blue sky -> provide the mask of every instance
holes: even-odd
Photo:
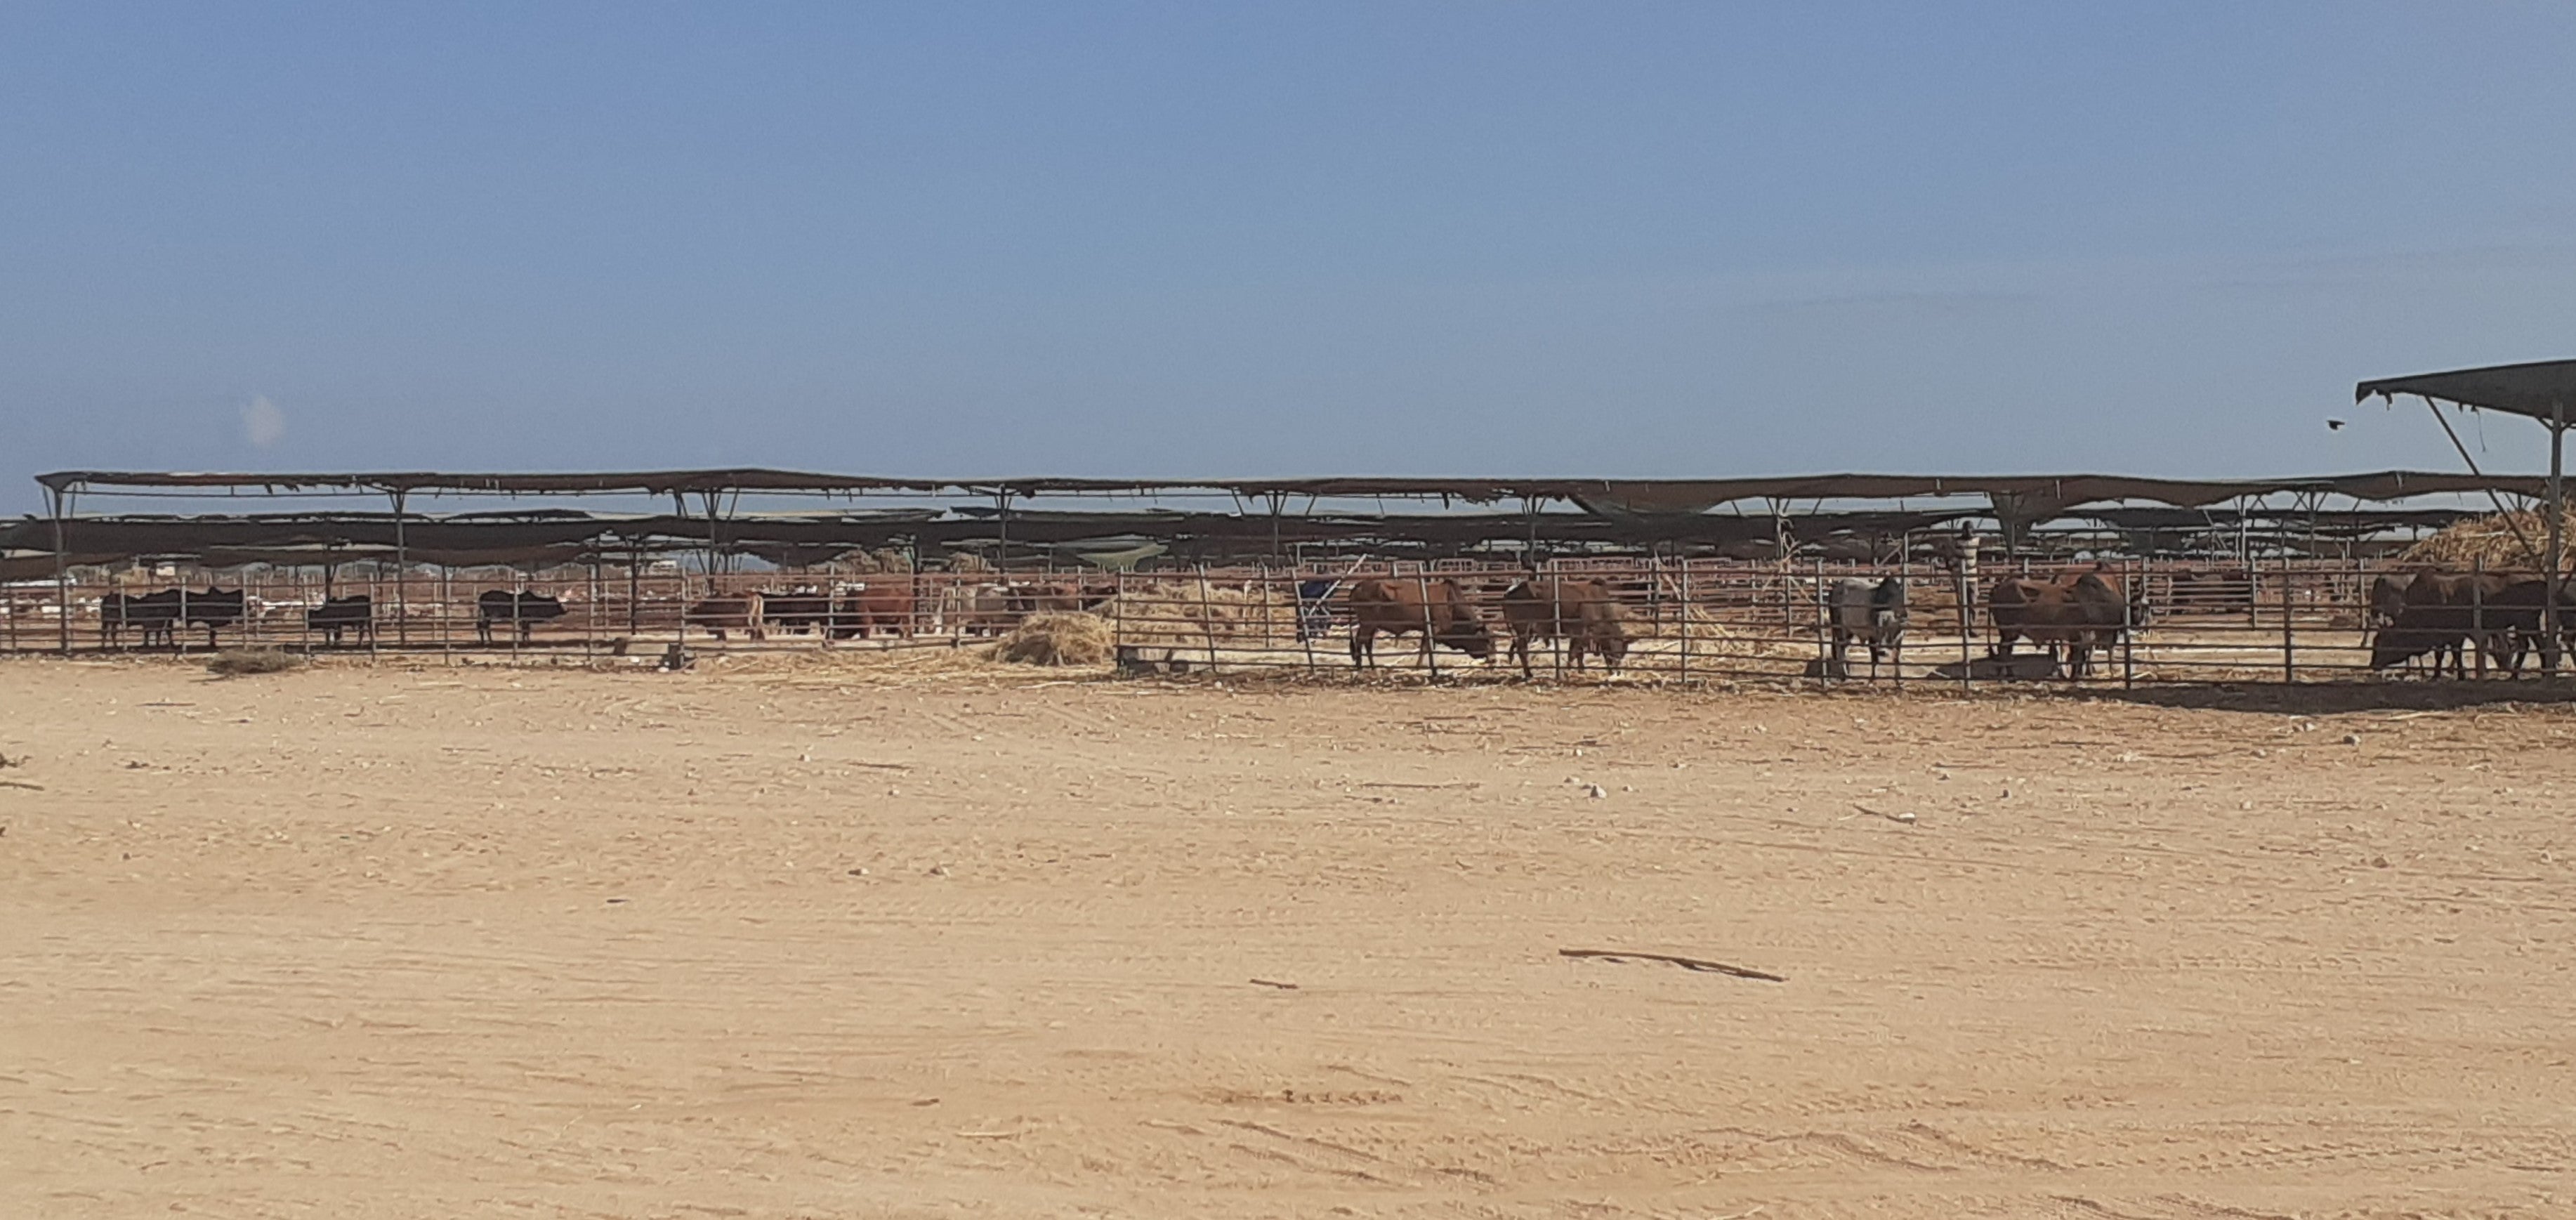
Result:
[[[2351,406],[2357,378],[2576,353],[2576,6],[2343,4],[1833,4],[7,5],[0,31],[0,509],[34,508],[29,472],[63,467],[578,469],[749,463],[883,474],[1281,475],[1323,473],[1692,476],[1849,470],[2254,475],[2457,464],[2424,410]],[[2533,469],[2539,430],[2490,420],[2484,461]]]

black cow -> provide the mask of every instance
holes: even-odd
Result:
[[[478,595],[478,636],[483,643],[492,643],[494,623],[515,624],[518,641],[525,642],[530,639],[534,623],[563,617],[566,611],[560,599],[528,591],[488,590]]]
[[[360,642],[366,641],[372,633],[372,603],[369,595],[360,594],[346,597],[326,599],[320,606],[309,608],[306,614],[306,630],[323,636],[332,645],[341,644],[344,633],[354,633]]]
[[[175,646],[175,630],[179,619],[182,590],[171,589],[131,596],[114,592],[107,593],[101,600],[101,626],[103,643],[117,645],[123,628],[132,627],[140,632],[143,646],[150,648],[156,641]]]

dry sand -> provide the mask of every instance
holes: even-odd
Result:
[[[2061,699],[1707,694],[1595,689],[1275,689],[963,676],[944,685],[854,686],[825,671],[657,674],[342,667],[222,682],[171,664],[0,663],[0,795],[0,1217],[641,1217],[1108,1216],[2237,1217],[2576,1216],[2575,719],[2564,707],[2298,715]],[[1787,983],[1558,955],[1561,948],[1655,949],[1774,971]]]

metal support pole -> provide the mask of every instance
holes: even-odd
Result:
[[[2281,575],[2280,592],[2283,605],[2282,624],[2284,659],[2284,684],[2295,683],[2295,642],[2290,560],[2285,553],[2281,562]]]
[[[394,593],[394,613],[398,647],[407,643],[407,601],[408,581],[406,492],[398,489],[390,492],[394,514],[394,530],[396,553],[396,579]],[[369,632],[371,643],[375,633]]]
[[[48,487],[45,492],[53,525],[53,544],[57,593],[59,648],[67,656],[71,651],[71,601],[69,587],[64,518],[67,512],[68,491]]]
[[[1436,680],[1439,672],[1434,627],[1434,616],[1428,591],[1427,565],[1417,568],[1417,581],[1420,603],[1424,617],[1422,621],[1422,660],[1430,678]]]
[[[1216,622],[1212,607],[1212,593],[1206,565],[1200,564],[1197,570],[1197,580],[1202,622],[1207,640],[1207,662],[1210,673],[1216,670],[1218,662]],[[1079,588],[1079,578],[1075,586]]]
[[[2146,577],[2132,564],[2123,564],[2129,571],[2121,587],[2122,610],[2121,657],[2124,689],[2134,689],[2135,673],[2134,659],[2135,615],[2136,598],[2144,593]]]
[[[1680,560],[1678,583],[1680,638],[1679,681],[1685,685],[1689,682],[1692,638],[1691,626],[1692,603],[1690,561],[1688,552],[1684,551]]]
[[[1963,693],[1973,691],[1973,586],[1970,569],[1970,563],[1975,551],[1963,545],[1961,559],[1955,571],[1956,583],[1956,597],[1960,638],[1960,680]]]
[[[1007,590],[1008,579],[1009,514],[1011,495],[1006,491],[995,495],[998,519],[995,570],[1000,575]]]
[[[2550,430],[2551,447],[2549,472],[2545,601],[2543,612],[2543,668],[2545,676],[2555,676],[2561,646],[2560,615],[2564,537],[2563,441],[2568,424],[2566,402],[2554,401]]]

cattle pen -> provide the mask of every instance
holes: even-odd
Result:
[[[1092,614],[1129,670],[1411,674],[1437,678],[1606,676],[1676,682],[1786,679],[1900,685],[2061,678],[2101,683],[2336,681],[2440,669],[2442,648],[2390,658],[2386,585],[2411,571],[2403,546],[2477,513],[2464,497],[2537,502],[2539,479],[2407,472],[2271,481],[2179,481],[2102,476],[1922,477],[1877,475],[1693,481],[1354,479],[1251,482],[872,479],[756,469],[618,475],[198,474],[71,472],[43,477],[50,512],[0,528],[0,651],[14,654],[168,652],[248,645],[323,652],[642,664],[683,653],[979,647],[1046,613]],[[2563,642],[2505,600],[2467,606],[2451,672],[2550,672]],[[330,497],[321,512],[80,514],[83,495],[179,498]],[[2070,587],[2089,579],[2120,592],[2081,622],[2025,622],[1993,604],[1999,585]],[[1615,641],[1574,639],[1567,606],[1514,619],[1507,602],[1570,587],[1609,605]],[[1434,631],[1354,605],[1363,596],[1455,597],[1474,626]],[[608,495],[665,503],[668,511],[607,513],[527,505],[527,500]],[[1895,590],[1876,627],[1836,604],[1856,586]],[[1031,507],[1083,498],[1119,501],[1112,510]],[[1223,497],[1233,511],[1173,510],[1194,498]],[[348,512],[348,497],[383,497],[389,512]],[[467,501],[468,511],[421,512],[440,497]]]

